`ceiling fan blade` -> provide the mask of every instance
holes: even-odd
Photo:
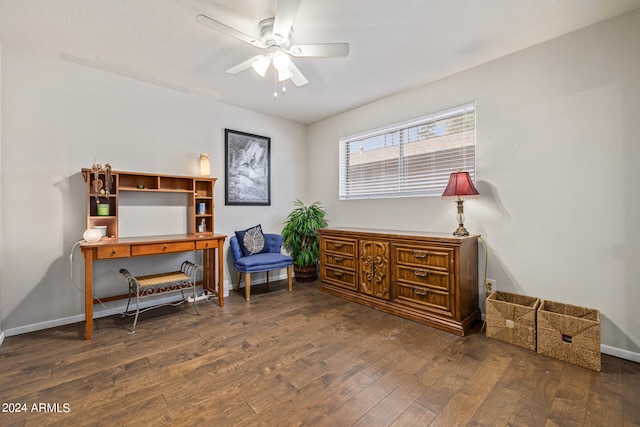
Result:
[[[199,14],[196,19],[200,24],[204,25],[221,32],[259,48],[266,48],[266,45],[260,40],[243,33],[237,30],[204,15]]]
[[[348,56],[350,45],[347,43],[328,43],[324,44],[319,44],[297,45],[291,46],[288,51],[293,57],[344,57]]]
[[[275,18],[273,28],[273,38],[278,43],[283,43],[289,36],[300,2],[300,0],[278,0]]]
[[[297,68],[293,62],[291,62],[287,68],[291,71],[292,75],[290,79],[294,84],[295,86],[300,87],[305,85],[309,82],[308,81],[301,71]]]
[[[264,55],[257,55],[235,66],[230,68],[225,71],[226,73],[235,75],[250,68],[251,68],[253,62],[254,62],[264,57]]]

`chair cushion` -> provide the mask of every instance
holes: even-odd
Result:
[[[260,223],[259,225],[240,231],[236,231],[235,233],[241,248],[244,257],[266,252],[269,252],[269,247],[262,231]]]
[[[261,253],[259,254],[243,257],[235,261],[234,265],[237,270],[243,272],[263,272],[287,267],[292,265],[292,258],[289,256],[277,253]]]

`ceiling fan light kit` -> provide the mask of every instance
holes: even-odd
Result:
[[[196,17],[197,22],[265,51],[264,55],[258,55],[224,71],[234,75],[251,68],[261,77],[265,76],[269,66],[273,65],[276,77],[279,82],[290,80],[298,87],[306,85],[308,80],[292,61],[290,57],[347,57],[349,52],[349,43],[332,43],[297,45],[290,46],[294,31],[292,26],[301,0],[278,0],[275,17],[262,20],[259,24],[260,34],[259,40],[211,18],[201,14]],[[283,93],[287,89],[283,85]],[[278,97],[275,91],[274,98]]]

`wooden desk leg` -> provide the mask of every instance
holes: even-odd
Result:
[[[82,251],[85,259],[85,339],[90,340],[92,335],[93,325],[93,306],[92,283],[93,272],[92,270],[94,249],[90,248]]]
[[[220,308],[224,306],[224,279],[223,281],[224,273],[224,258],[223,253],[224,239],[219,239],[217,248],[218,258],[218,291]]]
[[[211,253],[212,249],[203,249],[203,280],[202,282],[203,286],[203,290],[205,290],[213,293],[215,290],[215,283],[212,277],[213,273],[212,274],[211,259]]]

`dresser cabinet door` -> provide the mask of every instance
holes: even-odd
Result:
[[[387,300],[391,299],[390,286],[390,271],[389,255],[390,251],[388,242],[374,241],[360,241],[359,274],[360,283],[359,288],[360,293]]]

